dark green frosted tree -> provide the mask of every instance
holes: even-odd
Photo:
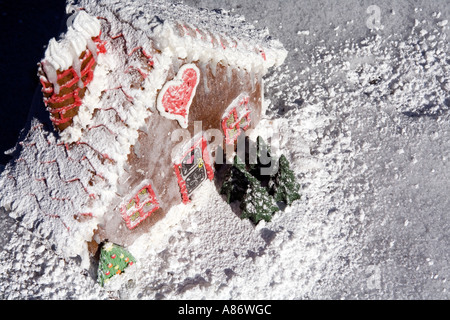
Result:
[[[247,171],[244,163],[236,156],[232,167],[225,181],[222,186],[221,190],[221,194],[225,195],[229,204],[237,201],[241,202],[244,196],[247,191],[249,184],[249,175]]]
[[[254,224],[258,224],[259,222],[263,220],[267,222],[271,221],[274,213],[280,211],[273,197],[269,195],[269,194],[266,188],[262,186],[260,182],[255,178],[248,173],[249,183],[248,188],[245,194],[241,203],[242,214],[241,219],[250,219]]]
[[[290,169],[290,165],[286,157],[282,155],[279,161],[279,168],[277,174],[273,177],[272,182],[272,193],[273,191],[275,201],[279,202],[283,202],[290,206],[295,201],[300,199],[301,197],[299,193],[300,186],[296,181],[294,172]]]
[[[284,155],[275,163],[270,154],[270,149],[261,137],[258,137],[257,142],[253,145],[257,161],[249,161],[255,163],[244,163],[237,155],[221,189],[221,193],[226,195],[228,203],[239,202],[242,213],[241,217],[244,219],[250,219],[254,224],[258,224],[262,220],[270,222],[274,214],[280,210],[277,203],[282,202],[289,206],[295,201],[301,198],[299,192],[300,186],[296,181],[294,172],[290,169],[290,165],[287,159]],[[270,169],[264,171],[261,169]]]

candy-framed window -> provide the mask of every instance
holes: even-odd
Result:
[[[238,140],[239,136],[249,128],[251,124],[251,111],[249,108],[249,96],[245,95],[241,95],[238,99],[235,100],[227,110],[222,120],[222,128],[225,135],[225,142],[230,145],[235,143]]]
[[[133,230],[144,221],[160,208],[156,195],[150,183],[144,187],[142,187],[133,198],[121,206],[121,211],[122,217],[125,221],[128,229]]]

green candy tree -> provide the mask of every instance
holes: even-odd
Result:
[[[110,243],[106,243],[101,249],[99,265],[98,274],[98,281],[102,287],[115,275],[119,275],[124,272],[127,267],[133,265],[136,260],[128,251],[121,247],[117,245]]]

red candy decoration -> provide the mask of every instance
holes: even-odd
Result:
[[[181,67],[175,79],[166,83],[159,95],[158,100],[157,107],[160,113],[165,117],[172,120],[177,120],[183,128],[188,128],[188,122],[189,110],[196,92],[196,90],[200,80],[200,70],[193,64],[188,64]]]

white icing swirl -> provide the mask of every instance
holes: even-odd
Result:
[[[79,11],[76,16],[73,22],[73,28],[78,31],[84,34],[86,38],[89,37],[89,38],[98,36],[100,32],[101,28],[100,22],[96,18],[91,16],[84,11]]]
[[[85,51],[88,43],[92,50],[92,37],[99,36],[101,29],[101,25],[97,18],[91,16],[84,11],[75,12],[75,18],[69,18],[72,23],[68,25],[68,30],[62,39],[59,41],[52,39],[45,54],[45,61],[57,70],[63,71],[71,67],[74,59],[74,54],[78,58],[84,50]],[[96,52],[93,52],[94,57],[96,57]]]
[[[97,49],[92,39],[100,34],[101,26],[97,18],[91,16],[84,11],[79,11],[68,19],[68,30],[61,40],[51,39],[48,46],[43,63],[45,72],[49,81],[54,85],[55,92],[59,93],[59,87],[55,75],[56,71],[63,71],[68,69],[73,66],[80,77],[81,67],[79,57],[87,48],[91,51],[95,60],[97,60]]]

